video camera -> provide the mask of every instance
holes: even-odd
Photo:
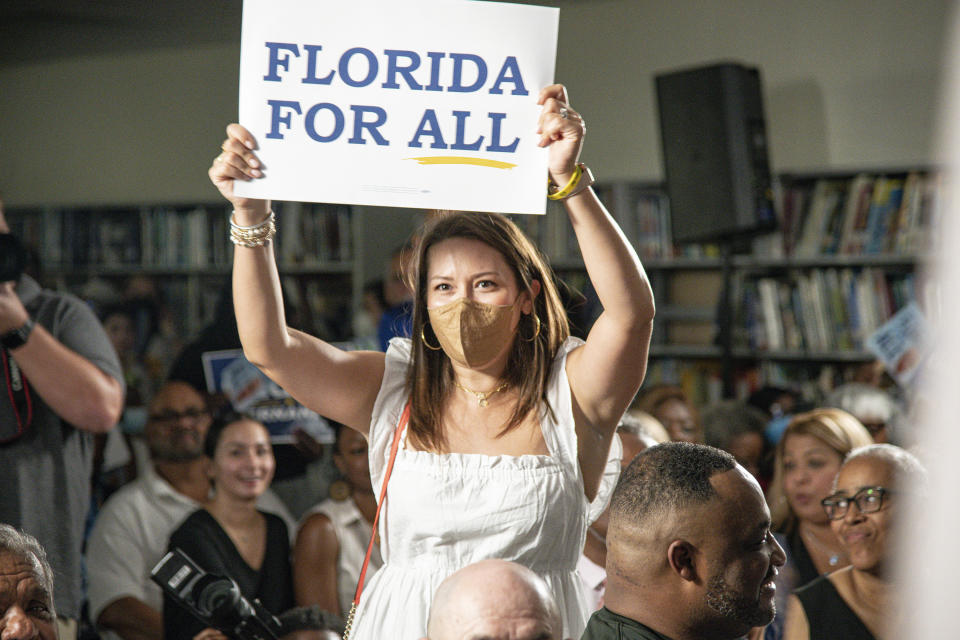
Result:
[[[233,640],[277,640],[281,629],[279,621],[256,599],[250,602],[242,595],[236,582],[230,578],[207,573],[180,549],[174,548],[151,570],[151,579],[176,601],[190,611],[205,624],[220,631]]]

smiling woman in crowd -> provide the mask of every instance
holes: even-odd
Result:
[[[170,549],[179,548],[207,572],[235,580],[241,592],[248,600],[259,599],[266,609],[276,615],[292,607],[294,603],[289,555],[289,537],[286,526],[279,516],[257,510],[256,501],[268,488],[273,478],[275,466],[269,433],[262,423],[240,414],[229,413],[210,424],[203,449],[210,460],[208,470],[214,495],[204,508],[193,512],[170,536]],[[165,593],[163,608],[164,637],[170,639],[227,640],[220,632],[209,628]]]
[[[856,449],[849,454],[837,477],[833,493],[822,501],[822,506],[841,545],[850,559],[850,566],[821,577],[796,591],[790,600],[784,638],[788,640],[870,640],[887,637],[896,622],[896,600],[891,579],[891,558],[894,547],[892,539],[898,519],[902,517],[904,494],[921,493],[925,485],[925,472],[914,455],[894,445],[880,444]]]

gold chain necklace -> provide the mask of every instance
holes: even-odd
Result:
[[[508,386],[508,382],[503,382],[493,390],[488,392],[477,392],[466,387],[456,380],[454,380],[455,385],[461,389],[475,396],[478,402],[478,406],[483,407],[488,407],[488,398],[504,389]]]

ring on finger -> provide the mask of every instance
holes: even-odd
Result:
[[[569,119],[569,110],[565,107],[561,107],[559,110],[559,114],[562,119]]]

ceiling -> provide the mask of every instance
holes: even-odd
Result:
[[[0,0],[0,66],[26,63],[80,55],[89,55],[158,48],[236,42],[239,47],[241,26],[242,0]],[[586,0],[509,0],[528,4],[555,5]]]
[[[242,0],[0,0],[0,65],[20,64],[31,61],[41,61],[70,56],[119,52],[130,50],[224,42],[239,41]]]

